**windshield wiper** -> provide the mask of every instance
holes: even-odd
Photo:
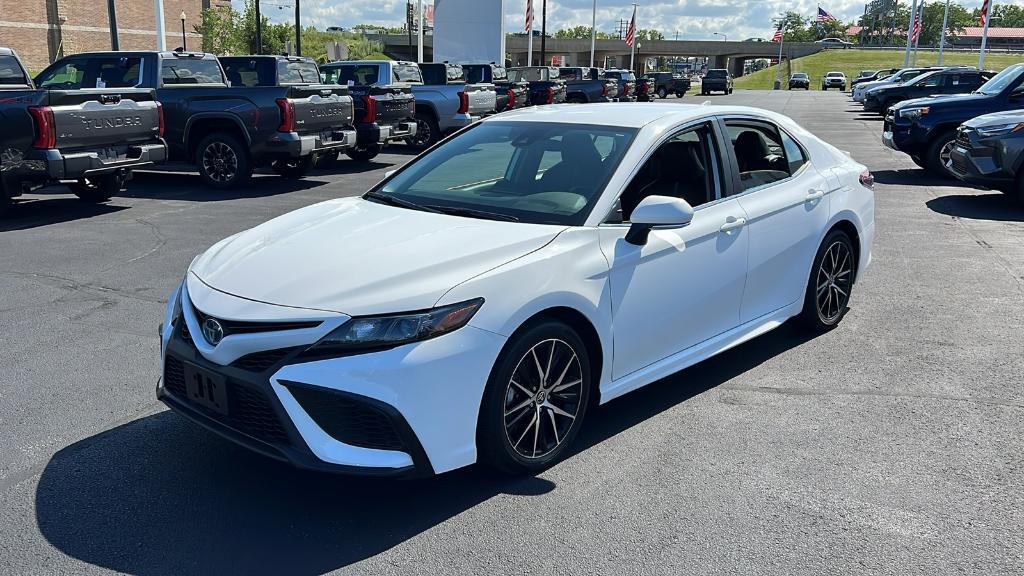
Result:
[[[445,214],[479,218],[493,220],[513,222],[519,222],[519,218],[509,215],[469,208],[430,205],[426,207]]]
[[[443,212],[435,207],[425,206],[387,194],[371,191],[363,195],[364,199],[376,200],[389,205],[428,212],[439,213]]]

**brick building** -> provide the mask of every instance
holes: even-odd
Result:
[[[0,46],[14,48],[32,72],[37,72],[54,60],[64,55],[80,52],[111,49],[111,42],[106,0],[0,0]],[[154,0],[115,0],[120,46],[121,50],[140,49],[152,49],[156,48],[155,4]],[[229,0],[163,0],[167,49],[173,49],[181,45],[181,12],[185,11],[188,48],[201,48],[201,36],[192,31],[193,24],[197,24],[203,8],[231,5]]]

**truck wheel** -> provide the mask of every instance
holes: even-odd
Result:
[[[733,95],[733,90],[734,89],[730,88],[727,90],[727,94],[731,95],[732,93]]]
[[[195,153],[196,162],[201,176],[207,185],[217,188],[225,189],[238,186],[246,182],[251,178],[253,169],[247,148],[234,136],[224,133],[214,133],[205,137],[199,144]]]
[[[431,115],[418,113],[415,119],[417,127],[417,131],[415,136],[404,140],[407,145],[419,148],[426,148],[431,146],[439,140],[441,135],[439,126],[437,120]]]
[[[947,169],[946,164],[950,158],[950,153],[955,143],[955,133],[951,131],[947,131],[940,134],[933,138],[923,158],[928,169],[935,174],[947,178],[951,178],[955,176]]]
[[[100,203],[108,201],[113,196],[119,193],[122,189],[127,179],[124,175],[116,173],[112,173],[94,177],[83,178],[74,183],[68,184],[71,191],[81,200],[92,203]]]
[[[683,98],[685,94],[685,92],[676,92],[675,94],[677,98]]]
[[[278,174],[283,177],[297,179],[304,177],[312,168],[314,163],[312,154],[298,158],[292,158],[280,160],[275,160],[271,165],[272,169]]]
[[[376,157],[380,153],[384,146],[378,143],[377,145],[373,145],[366,148],[354,148],[345,152],[351,159],[364,162],[369,161]]]
[[[1014,184],[1005,191],[1018,206],[1024,207],[1024,171],[1015,178]],[[0,215],[2,215],[3,211],[2,205],[0,205]],[[3,202],[3,198],[0,198],[0,202]]]
[[[657,94],[659,98],[663,99],[667,98],[668,92],[667,94],[667,90],[663,87],[658,89]]]

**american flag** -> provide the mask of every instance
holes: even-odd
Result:
[[[984,0],[984,1],[981,7],[979,19],[981,27],[984,26],[986,22],[990,8],[991,0]]]
[[[524,31],[531,34],[532,28],[532,24],[534,17],[533,4],[533,0],[527,0],[525,22],[525,26]]]
[[[783,30],[780,28],[775,31],[775,32],[771,40],[773,42],[781,42],[783,39]]]
[[[837,20],[833,15],[824,9],[818,6],[818,10],[817,19],[818,22],[833,22]]]
[[[636,8],[634,6],[634,11],[628,28],[626,34],[625,39],[625,43],[631,47],[634,46],[635,42],[636,27],[635,24]]]
[[[912,43],[916,43],[922,30],[921,12],[919,10],[915,16],[914,25],[911,40]]]

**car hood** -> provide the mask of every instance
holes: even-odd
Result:
[[[895,83],[890,81],[873,81],[869,82],[866,82],[858,85],[857,88],[861,90],[868,91],[878,88],[895,85]]]
[[[358,315],[426,309],[434,306],[447,291],[461,282],[543,247],[566,227],[485,220],[425,212],[379,204],[356,197],[332,200],[291,212],[219,242],[195,260],[189,270],[209,287],[242,298],[278,305]]]
[[[968,105],[985,100],[990,97],[983,94],[968,94],[936,95],[928,96],[906,100],[894,105],[893,108],[902,109],[919,106],[934,106],[938,104],[945,105],[958,106]]]
[[[1008,124],[1016,122],[1024,122],[1024,111],[1020,110],[1006,110],[1008,111],[996,112],[975,117],[963,123],[963,125],[974,128],[984,126]]]

